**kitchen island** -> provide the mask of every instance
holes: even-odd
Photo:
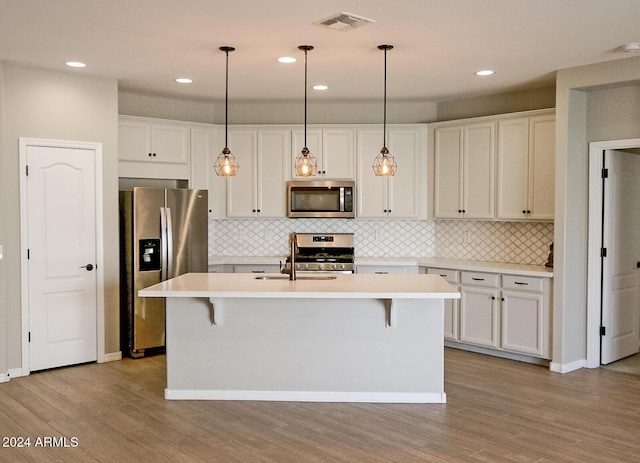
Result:
[[[316,401],[341,402],[445,403],[443,325],[444,299],[459,298],[459,293],[439,275],[300,275],[295,282],[280,274],[194,274],[183,275],[139,291],[140,297],[166,297],[167,399]]]

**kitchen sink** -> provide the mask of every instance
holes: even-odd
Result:
[[[338,277],[331,275],[305,275],[303,276],[297,276],[296,279],[299,280],[334,280]],[[255,279],[260,280],[288,280],[290,276],[286,275],[271,275],[269,276],[256,276]]]

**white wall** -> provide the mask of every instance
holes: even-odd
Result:
[[[558,71],[556,99],[556,194],[554,290],[554,328],[553,361],[559,369],[579,367],[586,358],[586,323],[588,212],[588,145],[590,141],[640,137],[640,108],[638,104],[640,92],[640,57]]]
[[[437,118],[438,121],[454,120],[464,118],[485,116],[524,111],[540,109],[555,108],[555,87],[547,87],[543,88],[512,92],[508,92],[496,95],[488,95],[465,99],[442,102],[438,103]]]
[[[224,101],[199,101],[131,93],[120,91],[119,96],[119,114],[196,122],[224,124]],[[304,100],[290,102],[254,101],[235,101],[229,100],[229,124],[300,124],[304,122]],[[331,123],[383,123],[383,101],[361,102],[330,102],[313,100],[308,102],[308,124]],[[398,102],[389,101],[387,105],[387,123],[422,123],[436,120],[436,104],[427,102],[412,102],[408,101]]]
[[[9,369],[21,369],[20,226],[18,137],[24,137],[98,142],[103,144],[104,225],[105,249],[105,353],[119,352],[119,288],[117,174],[117,82],[113,79],[88,76],[85,71],[63,72],[30,67],[4,61],[2,68],[3,91],[0,109],[4,116],[2,123],[2,178],[0,206],[0,218],[4,224],[0,228],[0,238],[4,228],[5,259],[1,265],[12,271],[2,272],[6,279],[6,292],[0,292],[0,304],[6,308],[7,328],[7,365]],[[4,313],[0,309],[0,323]]]
[[[7,315],[7,283],[8,268],[6,264],[6,258],[0,261],[0,382],[6,379],[6,374],[8,370]],[[1,148],[4,144],[3,131],[2,129],[3,125],[4,112],[0,110],[0,244],[6,246],[7,242],[6,237],[6,200],[9,196],[9,191],[6,187],[8,183],[7,175],[9,175],[5,166],[3,152]],[[0,60],[0,109],[3,108],[3,97],[4,93],[3,74],[3,62]]]

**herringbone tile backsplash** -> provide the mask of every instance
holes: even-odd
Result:
[[[541,265],[547,261],[549,246],[553,240],[553,223],[456,221],[381,220],[313,219],[228,219],[209,221],[209,253],[214,256],[285,256],[288,252],[288,236],[290,232],[311,233],[354,233],[356,257],[434,257]]]

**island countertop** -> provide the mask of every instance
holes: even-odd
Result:
[[[255,274],[229,273],[188,273],[138,291],[141,297],[170,297],[243,298],[324,298],[337,299],[371,298],[378,299],[459,299],[461,294],[440,276],[419,274],[409,275],[333,274],[334,279],[311,279],[328,275],[301,274],[296,281],[289,281],[286,275],[274,274],[261,274],[258,278]]]

